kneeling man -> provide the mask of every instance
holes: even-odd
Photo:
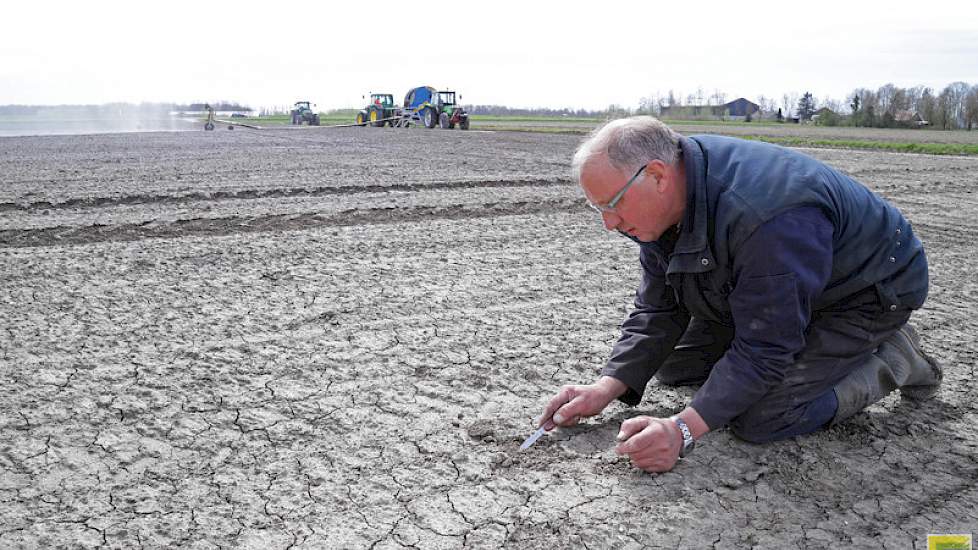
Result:
[[[546,407],[539,423],[546,428],[574,425],[580,418],[597,414],[616,398],[630,405],[638,404],[652,375],[668,385],[702,384],[687,408],[671,418],[636,417],[623,422],[616,452],[629,456],[636,467],[655,472],[668,471],[705,433],[728,425],[737,437],[757,443],[798,436],[846,419],[897,389],[909,400],[931,398],[943,378],[940,366],[922,351],[918,334],[907,323],[913,310],[923,305],[928,289],[927,262],[922,245],[901,212],[861,184],[809,156],[774,145],[716,136],[683,137],[651,116],[612,121],[595,132],[577,150],[572,167],[588,199],[607,229],[621,232],[639,244],[642,277],[632,310],[600,378],[590,385],[564,386]]]

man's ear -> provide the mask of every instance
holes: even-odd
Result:
[[[668,174],[668,166],[663,161],[655,159],[649,162],[646,166],[646,170],[650,176],[656,180],[655,187],[658,192],[663,192],[669,184],[667,180]]]

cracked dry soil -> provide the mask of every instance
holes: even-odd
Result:
[[[806,151],[852,174],[898,205],[912,220],[927,249],[933,272],[930,300],[914,317],[930,351],[946,365],[946,382],[935,400],[914,408],[891,396],[841,427],[777,444],[751,445],[723,431],[711,434],[669,474],[648,476],[615,457],[612,442],[620,421],[636,414],[670,414],[686,404],[691,390],[653,387],[634,410],[617,405],[578,428],[554,433],[523,454],[516,450],[545,401],[562,384],[590,381],[607,356],[638,280],[637,249],[629,241],[605,232],[585,208],[566,171],[578,137],[540,134],[381,130],[355,128],[0,139],[0,547],[375,548],[925,548],[926,533],[975,532],[978,473],[975,394],[978,204],[974,189],[978,159],[828,150]]]

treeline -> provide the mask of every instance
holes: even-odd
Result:
[[[250,107],[234,102],[225,100],[223,101],[213,102],[209,103],[212,108],[217,111],[252,111]],[[206,110],[207,102],[196,102],[184,105],[175,105],[173,110],[184,111],[201,111]]]
[[[890,127],[906,125],[907,121],[925,123],[932,127],[946,130],[959,129],[973,130],[978,124],[978,85],[970,85],[964,82],[954,82],[938,92],[928,87],[901,88],[889,83],[876,90],[860,89],[855,90],[848,100],[848,119],[851,124],[857,126]],[[840,117],[840,121],[832,120],[826,122],[846,122]]]
[[[173,111],[205,111],[205,102],[185,103],[158,103],[144,102],[139,104],[125,103],[112,103],[96,105],[0,105],[0,115],[33,116],[49,113],[61,113],[82,114],[96,116],[116,115],[131,113],[167,113]],[[250,108],[233,101],[224,100],[210,103],[213,108],[218,111],[250,111]]]
[[[785,93],[780,98],[761,96],[751,99],[760,109],[751,119],[805,122],[831,126],[896,127],[929,127],[948,130],[961,129],[971,130],[978,127],[978,86],[964,82],[953,82],[939,91],[925,86],[904,88],[888,83],[876,89],[858,88],[843,99],[827,97],[819,98],[810,93]],[[645,114],[660,115],[666,107],[670,114],[686,112],[697,114],[702,118],[722,119],[726,118],[722,110],[708,109],[727,103],[727,94],[718,90],[708,94],[699,88],[696,92],[684,95],[671,90],[665,95],[654,94],[640,99],[638,110],[626,110],[626,114]],[[605,113],[620,113],[623,107],[611,105]]]

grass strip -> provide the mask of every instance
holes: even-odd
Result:
[[[598,124],[608,121],[607,119],[595,117],[555,116],[509,115],[470,115],[470,120],[475,121],[506,122],[549,122],[553,123],[570,122],[588,122]]]
[[[957,155],[978,156],[978,144],[896,142],[864,140],[834,139],[788,136],[746,135],[728,134],[733,137],[770,143],[792,147],[835,148],[943,155]],[[593,128],[588,126],[557,126],[507,125],[506,122],[528,122],[539,121],[572,122],[595,122],[596,127],[601,121],[594,119],[575,118],[511,117],[472,116],[473,128],[497,131],[524,132],[554,134],[575,134],[582,135],[590,133]],[[292,119],[287,115],[252,117],[237,119],[243,122],[264,125],[288,125]],[[328,114],[321,114],[321,125],[342,124],[350,124],[354,122],[355,112],[351,111],[353,117],[344,112],[335,112]],[[736,124],[728,124],[732,126],[741,126]],[[719,134],[723,132],[709,132]]]
[[[838,148],[872,150],[939,155],[978,155],[978,144],[893,142],[858,140],[834,139],[826,139],[799,137],[752,135],[743,135],[735,137],[794,147],[815,147]]]
[[[978,155],[978,144],[896,142],[861,140],[811,138],[805,137],[750,135],[729,134],[729,136],[793,147],[835,148],[943,155]],[[484,126],[473,126],[474,129],[487,129],[497,131],[507,131],[564,134],[589,134],[592,128],[554,126],[550,127],[512,126],[488,124]],[[722,132],[709,132],[720,134]]]

